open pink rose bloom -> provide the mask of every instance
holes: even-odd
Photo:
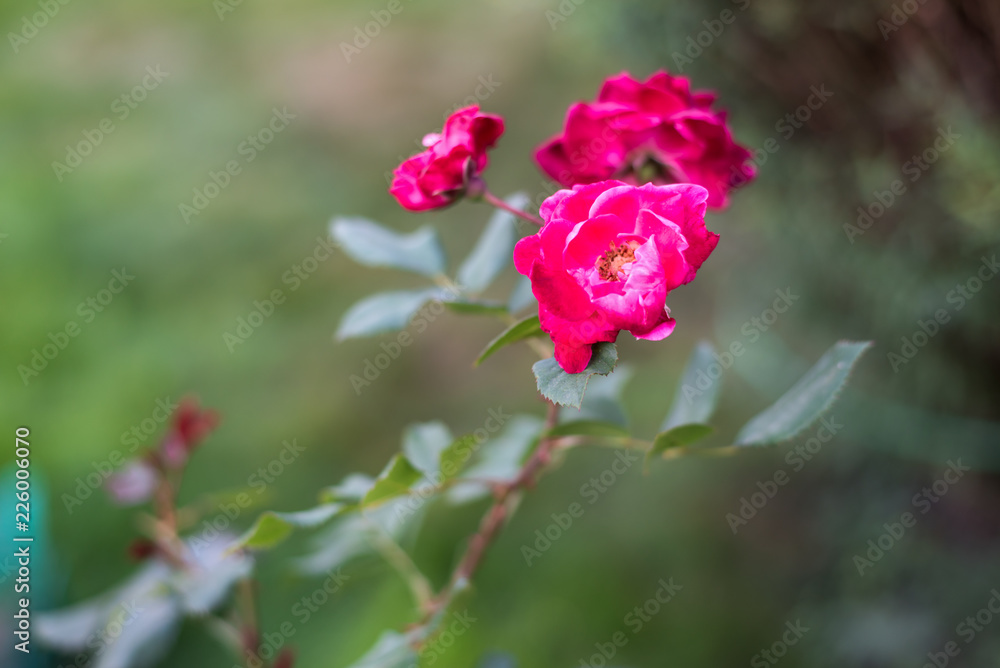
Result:
[[[661,70],[643,84],[625,73],[606,79],[595,103],[578,102],[567,111],[564,132],[538,148],[535,157],[542,171],[565,187],[616,178],[632,183],[694,183],[708,189],[708,205],[714,208],[726,207],[734,183],[744,184],[755,176],[750,151],[735,143],[727,123],[725,111],[712,111],[715,95],[709,92],[692,92],[687,77],[674,77]]]
[[[441,134],[427,134],[422,141],[427,149],[404,161],[394,172],[394,179],[389,191],[404,208],[413,211],[425,211],[449,205],[463,193],[470,180],[481,174],[488,164],[487,150],[493,147],[504,131],[503,119],[499,116],[479,113],[479,107],[473,106],[457,110],[446,121]]]
[[[579,373],[589,363],[594,342],[614,342],[620,330],[627,330],[639,339],[663,340],[676,326],[665,303],[671,290],[690,281],[718,243],[718,235],[706,230],[704,219],[708,190],[698,185],[634,186],[618,181],[605,181],[559,191],[544,201],[539,212],[546,223],[538,233],[518,241],[513,256],[517,271],[530,278],[534,295],[538,299],[541,328],[553,338],[557,363],[568,373]]]

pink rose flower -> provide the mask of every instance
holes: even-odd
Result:
[[[616,181],[606,181],[559,191],[544,201],[539,211],[546,224],[537,234],[520,239],[513,252],[516,271],[529,277],[538,302],[541,328],[553,338],[557,363],[568,373],[580,373],[590,361],[593,342],[614,342],[621,330],[626,330],[641,340],[663,340],[675,327],[665,300],[672,289],[691,281],[718,243],[718,235],[707,230],[704,221],[708,191],[698,185],[635,186]]]
[[[708,206],[720,209],[728,204],[728,193],[738,184],[744,184],[756,176],[750,151],[734,142],[724,112],[711,110],[716,96],[709,92],[691,92],[689,80],[660,71],[643,84],[625,73],[605,80],[596,103],[575,103],[567,112],[564,132],[536,150],[535,160],[546,174],[566,187],[617,178],[633,183],[692,183],[705,187],[709,193]]]
[[[457,110],[447,119],[441,134],[427,134],[422,143],[427,149],[403,162],[394,172],[394,179],[389,191],[404,208],[413,211],[423,211],[446,206],[462,195],[471,181],[479,176],[488,164],[487,150],[493,147],[504,131],[504,122],[500,116],[479,113],[478,105]]]

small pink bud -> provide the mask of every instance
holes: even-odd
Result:
[[[504,122],[500,116],[480,113],[477,105],[457,110],[448,118],[441,133],[425,135],[423,142],[427,149],[404,161],[394,172],[394,179],[389,191],[404,208],[413,211],[423,211],[447,206],[466,193],[471,183],[475,182],[488,164],[487,150],[493,147],[504,131]]]
[[[171,428],[161,441],[160,450],[164,464],[169,468],[174,469],[180,468],[187,460],[190,454],[207,436],[211,431],[215,429],[219,421],[218,414],[212,410],[202,410],[196,400],[191,398],[184,398],[173,416],[173,422]]]

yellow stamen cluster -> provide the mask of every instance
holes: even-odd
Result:
[[[599,257],[595,264],[601,279],[607,281],[619,281],[619,273],[624,265],[634,262],[635,258],[634,251],[641,245],[635,241],[630,241],[616,246],[613,242],[609,245],[609,250]]]

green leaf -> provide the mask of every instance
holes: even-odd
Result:
[[[408,461],[417,469],[424,474],[430,476],[438,473],[442,454],[454,440],[452,433],[444,423],[439,421],[421,423],[408,426],[404,431],[402,451]]]
[[[624,387],[634,374],[632,368],[624,364],[618,366],[613,374],[606,376],[597,376],[591,379],[588,385],[586,394],[579,410],[565,409],[560,412],[560,421],[565,422],[571,422],[579,420],[597,421],[614,423],[624,428],[627,424],[627,417],[621,402],[621,397]]]
[[[369,336],[403,329],[426,302],[433,300],[446,298],[444,292],[436,287],[413,291],[400,291],[379,293],[368,297],[351,306],[343,317],[335,335],[338,340]]]
[[[707,423],[715,410],[721,385],[721,377],[714,379],[708,373],[711,366],[717,363],[714,356],[715,351],[710,342],[700,341],[690,358],[677,388],[671,409],[660,430],[666,432],[680,425]]]
[[[468,465],[476,449],[477,443],[476,437],[472,435],[466,435],[451,443],[441,452],[439,462],[439,469],[445,480],[453,478],[461,473],[464,468]]]
[[[474,248],[457,271],[457,280],[464,290],[475,293],[485,290],[506,266],[512,262],[513,249],[518,237],[515,215],[499,209],[492,216]],[[518,193],[506,198],[506,203],[517,209],[523,209],[531,201],[524,193]]]
[[[398,268],[430,276],[442,274],[445,269],[444,253],[435,230],[427,225],[409,234],[401,234],[369,220],[361,218],[336,217],[331,222],[330,229],[331,237],[351,258],[365,266]]]
[[[426,506],[422,499],[407,496],[393,499],[366,508],[361,512],[345,512],[313,536],[307,554],[295,561],[296,568],[303,573],[316,575],[326,573],[352,559],[372,552],[379,539],[378,533],[386,534],[398,543],[402,543],[406,532],[415,532],[420,527],[420,519]]]
[[[66,654],[91,652],[85,661],[96,668],[145,668],[158,664],[169,652],[178,634],[183,616],[182,600],[170,592],[167,584],[172,571],[162,560],[149,560],[121,585],[94,598],[63,610],[39,613],[34,622],[36,637],[42,644]],[[95,637],[105,640],[99,647],[94,644]]]
[[[452,301],[448,301],[444,304],[453,311],[462,315],[477,315],[504,316],[508,314],[507,307],[503,304],[496,302],[480,300],[459,299]]]
[[[482,300],[462,299],[444,302],[449,309],[461,315],[505,316],[509,313],[505,305],[499,302]]]
[[[520,276],[512,291],[508,301],[507,308],[510,313],[517,313],[533,305],[537,310],[537,301],[534,296],[530,279],[525,276]]]
[[[558,437],[576,435],[617,438],[629,437],[629,432],[618,424],[594,420],[579,420],[560,424],[548,432],[549,436]]]
[[[555,359],[551,358],[537,362],[532,368],[536,378],[538,391],[546,398],[559,405],[580,408],[584,397],[589,379],[594,375],[608,375],[613,371],[618,359],[615,343],[602,342],[594,344],[592,357],[588,365],[582,372],[575,374],[568,374],[559,366]]]
[[[652,458],[670,449],[690,445],[709,436],[714,431],[711,426],[700,424],[685,424],[673,428],[656,436],[652,447],[648,453],[647,458]]]
[[[189,552],[194,562],[193,568],[173,571],[170,581],[170,585],[179,597],[182,607],[187,614],[195,616],[203,616],[220,607],[228,598],[230,592],[236,583],[251,576],[254,568],[254,558],[245,551],[233,549],[233,535],[223,533],[210,540],[199,537],[185,541],[190,548]]]
[[[327,573],[353,559],[373,550],[370,534],[372,528],[361,514],[353,514],[344,516],[319,532],[312,542],[313,548],[309,554],[296,560],[295,565],[300,572],[307,574],[318,574]]]
[[[362,504],[367,506],[374,503],[381,502],[408,493],[412,485],[423,477],[421,473],[404,455],[397,454],[390,461],[386,467],[376,480],[375,484],[362,500]]]
[[[502,348],[509,345],[531,337],[544,335],[537,315],[533,315],[513,324],[491,341],[481,353],[475,362],[476,366],[480,365],[483,361]]]
[[[347,476],[337,485],[326,488],[320,494],[320,501],[324,503],[340,502],[354,505],[359,503],[375,484],[374,478],[365,474],[353,473]]]
[[[120,619],[131,620],[121,625],[112,621],[102,637],[110,639],[99,653],[94,654],[93,668],[150,668],[159,664],[170,652],[180,631],[183,613],[177,599],[168,596],[137,602],[130,615],[124,607]]]
[[[832,348],[787,392],[770,407],[749,421],[737,435],[735,444],[739,446],[767,445],[789,440],[814,423],[833,403],[846,382],[853,367],[863,353],[871,346],[872,342],[856,342],[840,341]]]
[[[251,549],[266,549],[271,548],[284,541],[292,532],[294,528],[311,528],[321,525],[345,509],[345,505],[338,503],[328,503],[308,510],[296,512],[280,512],[268,511],[259,516],[254,525],[235,541],[232,549],[243,547]]]
[[[367,653],[348,668],[411,668],[420,664],[418,655],[411,647],[412,634],[405,635],[395,631],[388,630],[383,632],[374,645]]]
[[[148,598],[154,592],[165,591],[165,583],[171,571],[162,561],[148,559],[140,568],[117,587],[67,608],[40,612],[34,622],[34,630],[41,643],[64,654],[73,654],[87,649],[89,641],[103,632],[113,615],[120,612],[123,603]]]
[[[44,646],[56,649],[65,654],[74,653],[86,647],[87,641],[99,631],[106,622],[109,606],[106,595],[79,603],[68,608],[40,613],[35,622],[36,636]]]
[[[483,442],[474,439],[468,444],[472,451],[470,458],[471,462],[460,475],[463,478],[504,482],[514,479],[519,473],[521,466],[539,437],[545,423],[540,417],[532,415],[515,415],[507,421],[502,431]],[[479,499],[490,494],[490,487],[471,481],[467,483],[461,482],[450,488],[444,497],[451,503],[460,504]]]

